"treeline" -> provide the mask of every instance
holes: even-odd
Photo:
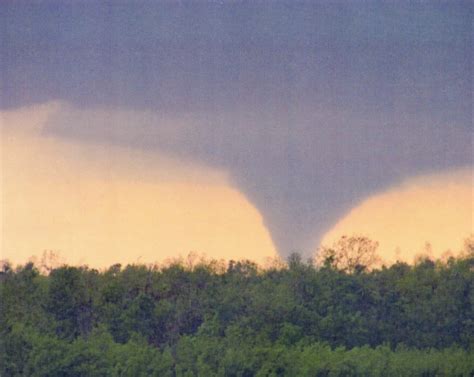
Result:
[[[0,342],[1,349],[0,376],[345,376],[474,376],[474,255],[470,249],[463,256],[442,262],[423,258],[414,265],[400,263],[371,270],[358,263],[351,266],[342,264],[337,252],[330,250],[320,265],[302,261],[296,254],[290,257],[286,265],[262,269],[250,261],[230,262],[226,266],[214,261],[190,264],[172,263],[166,266],[115,265],[102,272],[85,267],[62,266],[44,275],[31,263],[14,269],[6,263],[0,273]]]

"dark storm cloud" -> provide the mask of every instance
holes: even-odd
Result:
[[[228,170],[236,184],[261,211],[278,249],[284,254],[296,248],[309,253],[323,233],[341,215],[361,199],[408,176],[425,172],[472,164],[472,39],[471,32],[472,6],[469,2],[396,4],[314,2],[310,3],[281,2],[237,3],[148,3],[117,5],[112,3],[61,5],[46,2],[39,5],[13,3],[2,6],[2,94],[0,98],[3,108],[56,99],[73,104],[53,119],[46,130],[48,134],[99,143],[115,143],[165,152],[181,158],[196,160]]]

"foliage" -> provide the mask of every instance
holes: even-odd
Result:
[[[115,265],[101,272],[85,267],[61,266],[43,274],[31,263],[15,269],[5,263],[0,273],[0,375],[9,376],[472,376],[474,372],[474,258],[470,248],[461,256],[443,262],[421,259],[413,266],[402,263],[369,269],[364,264],[372,260],[357,257],[359,250],[372,251],[376,244],[364,240],[346,241],[340,243],[356,253],[342,263],[333,259],[316,266],[293,255],[286,266],[276,266],[263,269],[249,261],[230,262],[226,268],[216,262],[181,263],[174,262],[166,266]],[[335,251],[334,258],[345,256]]]

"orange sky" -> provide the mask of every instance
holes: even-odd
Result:
[[[247,258],[261,262],[276,255],[274,246],[257,210],[245,197],[230,185],[226,173],[195,165],[186,165],[162,156],[124,148],[74,144],[40,135],[41,126],[61,104],[44,105],[1,113],[2,130],[1,155],[1,257],[20,264],[33,255],[41,255],[44,250],[55,250],[68,263],[81,263],[102,267],[117,262],[153,262],[195,251],[213,258],[235,259]],[[367,199],[340,220],[323,239],[323,244],[329,244],[341,234],[364,234],[379,241],[382,256],[389,261],[398,258],[409,261],[423,249],[425,242],[431,242],[434,256],[441,255],[448,247],[459,251],[463,239],[473,232],[473,190],[471,169],[409,179],[401,185]]]
[[[192,251],[205,254],[211,258],[251,258],[262,263],[267,256],[275,256],[274,247],[260,215],[246,199],[229,185],[225,174],[198,166],[186,166],[162,157],[116,147],[108,147],[106,151],[98,146],[75,145],[54,139],[40,137],[37,131],[57,105],[51,105],[3,114],[3,123],[16,126],[14,132],[4,131],[2,141],[2,257],[17,262],[26,261],[32,254],[41,255],[44,250],[54,250],[70,263],[85,263],[97,266],[104,266],[117,262],[152,262],[187,254]],[[150,164],[156,169],[150,173]]]
[[[393,262],[398,259],[408,262],[412,262],[415,255],[426,252],[426,244],[430,243],[431,257],[440,257],[449,249],[454,255],[461,250],[465,239],[474,232],[473,222],[474,196],[472,181],[472,170],[468,169],[423,176],[408,180],[402,184],[384,192],[373,196],[365,200],[343,217],[323,239],[322,244],[330,245],[343,234],[362,234],[379,241],[379,254],[388,262]]]

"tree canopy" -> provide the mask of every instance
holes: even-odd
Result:
[[[322,264],[302,261],[296,254],[284,265],[262,268],[250,261],[232,261],[227,264],[215,261],[195,261],[191,263],[172,263],[164,266],[114,265],[103,271],[83,267],[63,266],[42,272],[32,263],[15,268],[5,263],[0,272],[0,376],[312,376],[472,376],[474,372],[474,257],[468,241],[464,255],[444,261],[421,259],[414,265],[399,263],[386,267],[365,268],[373,261],[376,244],[368,239],[346,239],[325,253]]]

